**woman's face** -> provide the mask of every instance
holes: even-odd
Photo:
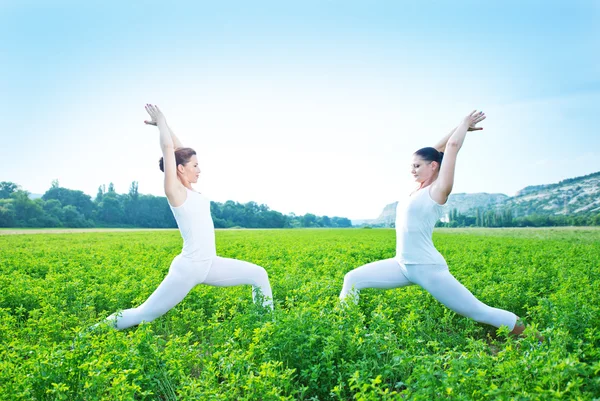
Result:
[[[433,178],[438,171],[438,163],[424,160],[418,155],[413,155],[413,158],[411,166],[411,173],[413,176],[415,181],[421,183],[425,182]]]
[[[201,171],[198,164],[198,160],[196,155],[192,155],[189,161],[184,165],[178,165],[178,172],[181,178],[186,181],[192,183],[197,183]]]

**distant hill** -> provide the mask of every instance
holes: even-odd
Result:
[[[554,184],[529,186],[521,190],[513,197],[502,194],[477,193],[469,194],[465,193],[451,194],[445,207],[448,212],[456,208],[459,213],[469,216],[475,216],[478,210],[502,210],[511,209],[513,217],[521,217],[531,215],[557,215],[570,216],[589,213],[600,213],[600,171],[589,175],[564,180]],[[359,225],[390,226],[395,220],[395,212],[397,201],[385,206],[379,217],[371,220],[355,220],[352,224]]]
[[[527,187],[518,192],[515,196],[508,199],[502,206],[512,208],[514,216],[526,216],[530,214],[551,215],[565,215],[567,216],[600,211],[600,171],[592,174],[561,181],[555,184],[532,186]]]
[[[447,210],[456,209],[459,213],[469,215],[478,208],[482,208],[486,209],[499,206],[505,203],[510,197],[504,194],[495,193],[497,194],[479,193],[470,194],[464,193],[460,193],[458,194],[451,194],[446,205]]]

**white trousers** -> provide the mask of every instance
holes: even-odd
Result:
[[[128,309],[114,314],[106,318],[118,329],[123,329],[139,324],[143,321],[149,322],[163,315],[184,299],[191,289],[200,284],[222,287],[236,286],[250,283],[253,287],[253,300],[258,289],[264,298],[263,305],[272,309],[272,293],[267,273],[264,268],[251,263],[234,259],[215,257],[211,260],[203,261],[197,261],[178,255],[171,264],[168,274],[157,288],[143,304],[136,308]]]
[[[434,298],[453,311],[463,316],[469,317],[477,321],[499,327],[505,325],[512,331],[517,321],[517,317],[514,313],[488,306],[480,301],[449,272],[447,265],[403,265],[393,258],[367,264],[349,272],[345,276],[340,298],[343,302],[349,294],[358,302],[358,292],[364,288],[374,288],[391,289],[416,284],[428,291]]]

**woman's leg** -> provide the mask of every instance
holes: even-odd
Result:
[[[248,262],[234,259],[219,257],[215,257],[213,261],[212,265],[206,277],[202,283],[213,286],[225,287],[249,284],[253,286],[253,299],[255,299],[257,290],[260,290],[264,298],[263,305],[272,309],[273,308],[272,293],[270,284],[266,270],[262,267]]]
[[[450,309],[459,314],[473,319],[479,322],[488,324],[498,327],[505,325],[511,330],[515,329],[517,317],[514,313],[500,309],[494,308],[487,305],[480,301],[450,273],[447,266],[443,265],[406,265],[407,270],[407,274],[411,281],[425,289],[436,299]]]
[[[357,268],[347,273],[344,278],[344,283],[339,297],[342,302],[350,295],[356,303],[358,301],[359,293],[362,288],[373,288],[388,289],[406,286],[412,284],[402,271],[400,264],[393,258],[370,263]]]
[[[163,315],[184,299],[192,288],[199,283],[195,273],[204,269],[198,269],[197,263],[210,263],[210,261],[204,262],[193,262],[178,255],[173,261],[167,275],[158,287],[143,304],[135,308],[124,310],[108,317],[107,320],[111,321],[116,329],[123,329],[137,325],[144,321],[149,322]]]

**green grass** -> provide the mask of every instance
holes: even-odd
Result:
[[[518,313],[531,325],[529,333],[539,329],[548,340],[539,347],[533,336],[514,340],[504,328],[497,330],[452,313],[416,286],[386,291],[363,290],[359,306],[340,309],[337,299],[345,273],[365,263],[394,256],[394,230],[368,230],[225,230],[217,232],[218,254],[262,264],[269,272],[275,299],[275,313],[269,313],[252,304],[249,286],[226,288],[197,286],[181,304],[156,321],[123,331],[103,328],[93,333],[80,333],[112,312],[141,304],[164,278],[172,259],[182,248],[178,231],[89,232],[74,234],[0,235],[0,394],[0,399],[13,400],[174,400],[262,400],[501,399],[573,399],[592,400],[600,394],[600,229],[437,230],[433,240],[448,262],[452,273],[483,302]]]

